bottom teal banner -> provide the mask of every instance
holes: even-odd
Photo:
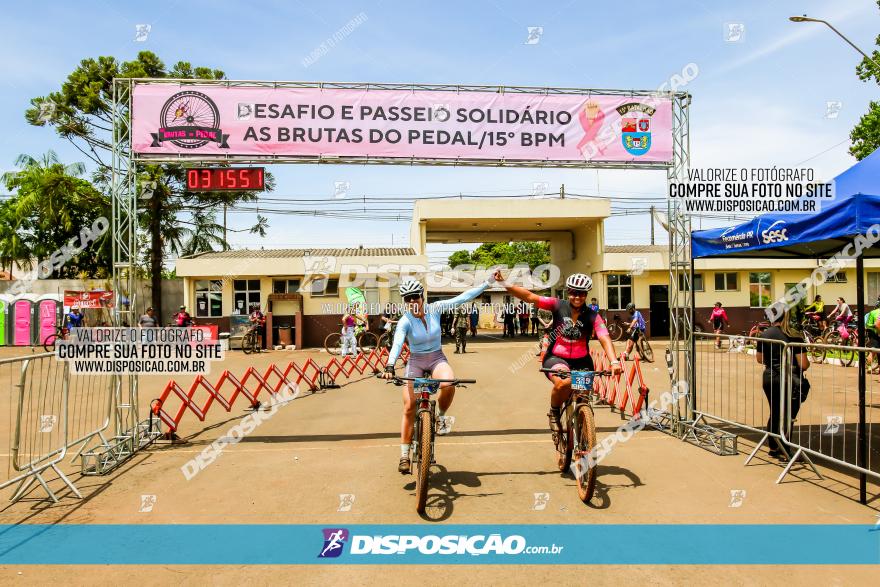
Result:
[[[412,564],[880,564],[880,527],[853,525],[367,525],[133,525],[24,524],[0,526],[0,564]]]

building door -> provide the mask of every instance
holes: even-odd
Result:
[[[650,317],[649,331],[648,334],[650,338],[665,337],[669,337],[669,316],[668,285],[651,285],[649,288],[650,301],[649,305]]]

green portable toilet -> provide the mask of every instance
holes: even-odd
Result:
[[[12,297],[6,294],[0,294],[0,346],[5,346],[8,344],[7,340],[8,336],[7,331],[7,314]]]

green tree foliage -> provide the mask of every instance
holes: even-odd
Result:
[[[540,265],[550,262],[550,245],[546,242],[524,242],[502,243],[483,243],[472,252],[465,250],[460,250],[451,254],[448,259],[450,266],[454,267],[464,264],[472,264],[478,267],[484,268],[502,264],[512,267],[521,263],[526,263],[532,269]]]
[[[852,143],[849,152],[859,160],[863,159],[880,147],[880,101],[870,101],[868,112],[860,118],[859,122],[853,129],[850,136]],[[879,33],[875,40],[876,48],[870,54],[871,59],[863,58],[862,62],[857,66],[857,74],[861,80],[867,82],[871,79],[880,86],[880,37]],[[880,0],[876,2],[880,9]]]
[[[87,180],[82,178],[86,168],[81,164],[63,165],[54,152],[49,151],[39,159],[21,154],[15,161],[19,170],[5,173],[0,180],[6,189],[18,192],[14,197],[0,204],[0,265],[11,268],[14,263],[26,269],[32,269],[35,263],[47,259],[55,252],[80,243],[81,230],[91,230],[94,221],[101,217],[110,220],[110,201]],[[65,263],[53,273],[55,278],[106,277],[111,263],[111,246],[109,233],[105,233],[93,244]]]
[[[53,127],[57,134],[71,143],[97,167],[92,180],[103,193],[110,194],[111,171],[109,166],[112,142],[112,102],[114,78],[141,78],[222,79],[226,76],[222,70],[194,66],[181,60],[169,68],[152,52],[142,51],[134,60],[122,62],[110,56],[84,59],[62,84],[60,90],[31,100],[31,106],[25,113],[26,120],[33,125]],[[188,193],[185,189],[185,169],[178,165],[163,164],[138,166],[138,223],[148,236],[138,242],[145,254],[144,272],[150,275],[154,294],[153,304],[158,315],[162,315],[160,282],[166,254],[181,255],[228,247],[223,237],[223,227],[216,222],[216,210],[242,202],[252,202],[258,198],[254,192]],[[266,219],[258,216],[256,224],[250,230],[256,234],[265,235]],[[266,176],[268,189],[273,187],[272,177]]]

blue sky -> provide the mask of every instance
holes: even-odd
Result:
[[[690,62],[698,65],[700,75],[686,87],[694,96],[690,113],[692,166],[812,166],[819,177],[829,178],[855,162],[847,153],[849,131],[879,93],[877,84],[862,83],[853,73],[860,56],[822,24],[788,22],[788,15],[803,14],[827,19],[867,52],[880,30],[880,11],[873,0],[826,2],[640,2],[503,2],[496,0],[429,2],[240,2],[198,1],[112,2],[108,0],[71,2],[6,3],[0,23],[0,122],[4,130],[0,150],[0,171],[10,170],[18,153],[38,154],[54,148],[66,163],[84,158],[51,130],[28,126],[22,116],[30,98],[54,91],[82,58],[109,55],[125,60],[148,48],[170,65],[179,59],[223,69],[230,79],[250,79],[445,83],[655,89]],[[656,196],[663,206],[666,175],[658,172],[319,166],[275,166],[278,187],[272,197],[333,197],[334,181],[351,181],[350,195],[503,194],[529,194],[534,182],[548,182],[554,191],[564,182],[566,191],[620,197]],[[408,222],[346,221],[272,215],[266,240],[245,233],[230,239],[238,246],[400,245],[408,242]],[[609,219],[605,237],[609,244],[646,243],[648,236],[648,216]],[[306,68],[301,61],[332,34],[362,12],[367,20],[316,62]],[[744,23],[745,33],[741,42],[725,42],[725,23]],[[544,27],[539,44],[525,44],[529,26]],[[146,42],[134,41],[136,24],[152,25]],[[842,102],[837,118],[825,117],[827,101]],[[244,226],[253,220],[252,215],[232,215],[231,227]],[[442,259],[454,246],[432,247],[431,259]]]

